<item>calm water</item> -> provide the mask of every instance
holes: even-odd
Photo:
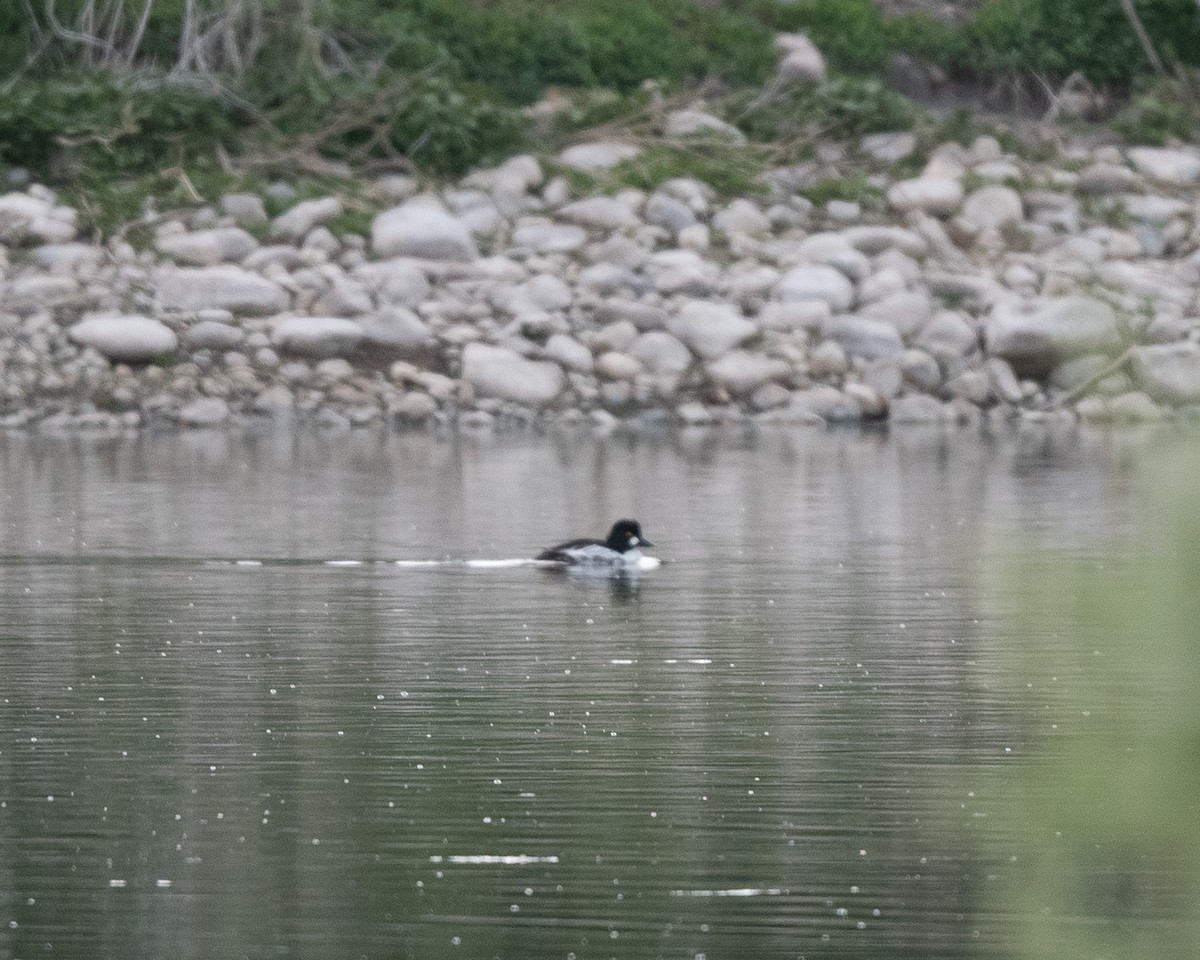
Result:
[[[1023,655],[1065,624],[1022,630],[1004,571],[1016,547],[1049,550],[1117,570],[1140,525],[1133,466],[1156,441],[1129,435],[1089,438],[1035,432],[984,441],[920,431],[893,436],[807,432],[758,436],[458,438],[254,434],[105,439],[0,437],[0,957],[156,958],[295,957],[946,958],[1005,956],[1012,922],[994,892],[1028,842],[998,796],[1051,729],[1067,737],[1087,724],[1016,695]],[[531,568],[390,562],[520,558],[566,536],[599,534],[622,515],[639,517],[668,564],[633,583],[578,579]],[[1138,908],[1169,920],[1171,904]]]

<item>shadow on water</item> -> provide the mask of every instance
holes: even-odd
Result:
[[[1073,701],[1020,695],[1029,664],[1078,621],[1075,609],[1032,604],[1007,574],[1015,545],[1122,574],[1145,527],[1133,475],[1161,435],[1020,432],[981,439],[919,429],[889,436],[853,433],[673,434],[652,438],[223,434],[101,439],[0,436],[4,539],[0,580],[0,956],[743,957],[1012,957],[1028,904],[1009,896],[1009,868],[1044,842],[1011,815],[1018,788],[1044,804],[1070,784],[1039,757],[1051,723],[1068,751],[1088,733]],[[515,558],[570,536],[601,534],[616,516],[639,516],[667,564],[636,579],[585,579],[530,568],[392,562]],[[1096,683],[1095,658],[1063,656],[1052,668],[1064,690]],[[1104,687],[1114,704],[1142,697],[1144,680]],[[1134,916],[1183,915],[1136,900],[1112,900]],[[1086,625],[1074,643],[1105,650],[1102,624]]]

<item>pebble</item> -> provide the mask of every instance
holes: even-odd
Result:
[[[470,231],[460,220],[449,213],[439,203],[414,200],[378,214],[372,222],[371,235],[372,249],[377,256],[386,257],[400,256],[439,261],[471,262],[478,258],[478,251]]]
[[[556,162],[597,175],[598,189],[581,191],[576,177],[549,176],[538,158],[522,154],[436,189],[399,175],[372,182],[361,195],[380,205],[367,237],[331,230],[347,206],[335,195],[302,200],[284,183],[257,193],[227,193],[214,208],[166,212],[145,251],[119,236],[87,244],[76,239],[77,213],[40,185],[13,183],[0,198],[0,337],[9,427],[47,422],[62,430],[161,423],[200,427],[244,423],[247,416],[303,419],[336,431],[371,424],[500,426],[560,417],[611,431],[620,424],[835,423],[887,417],[900,424],[1043,423],[1048,401],[1067,400],[1053,422],[1142,422],[1200,406],[1200,215],[1193,192],[1200,181],[1200,151],[1190,146],[1093,146],[1064,132],[1060,155],[1035,161],[1005,152],[994,136],[935,146],[919,176],[891,170],[919,149],[913,133],[898,131],[819,145],[810,161],[768,172],[763,196],[724,197],[695,177],[676,177],[633,190],[606,173],[644,148],[610,139],[568,147]],[[824,75],[824,60],[808,37],[780,36],[775,83],[800,85]],[[667,137],[743,138],[713,107],[698,103],[662,114]],[[811,202],[803,192],[853,163],[884,196]],[[117,411],[98,413],[84,397],[95,393]],[[291,206],[269,221],[266,200]]]
[[[758,332],[757,326],[742,316],[731,306],[701,301],[690,301],[685,303],[670,325],[671,332],[690,349],[702,358],[714,359],[754,337]]]
[[[109,313],[87,315],[69,329],[68,336],[75,343],[95,350],[109,360],[115,362],[146,362],[175,351],[178,341],[176,333],[159,321],[145,316]]]
[[[508,400],[532,407],[541,407],[556,399],[565,387],[565,377],[561,368],[556,363],[530,360],[511,350],[479,343],[470,343],[463,350],[462,368],[464,381],[472,386],[479,396]]]

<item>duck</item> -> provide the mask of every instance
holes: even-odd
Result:
[[[631,519],[622,519],[614,523],[605,540],[583,538],[572,540],[544,550],[534,559],[543,562],[554,563],[569,567],[597,569],[632,570],[639,568],[643,559],[641,547],[654,547],[653,543],[644,537],[639,522]]]

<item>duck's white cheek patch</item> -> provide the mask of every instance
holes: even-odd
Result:
[[[629,542],[631,547],[636,547],[641,543],[640,539],[636,536],[631,536]]]

